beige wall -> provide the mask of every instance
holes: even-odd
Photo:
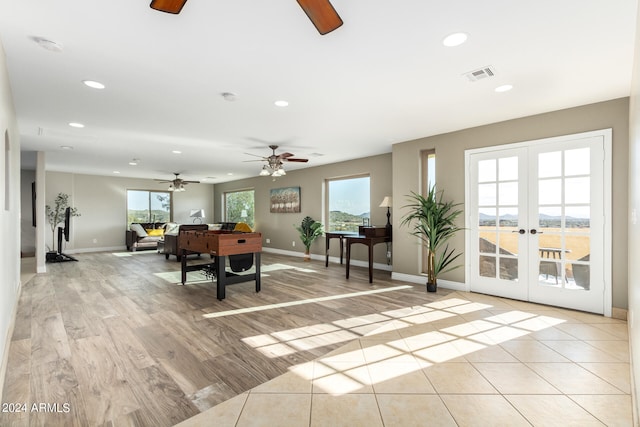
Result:
[[[628,323],[631,351],[632,373],[632,388],[634,415],[634,425],[639,425],[638,412],[638,401],[637,386],[640,382],[640,328],[637,327],[636,312],[640,307],[640,163],[640,36],[639,32],[636,37],[632,90],[630,105],[629,169],[629,215],[628,220],[629,228],[628,233],[629,245],[628,296],[629,302]],[[636,21],[640,25],[640,7]]]
[[[255,207],[256,231],[263,233],[263,246],[267,248],[298,252],[302,253],[304,250],[294,225],[299,225],[302,219],[307,215],[326,224],[327,220],[323,217],[324,195],[324,184],[326,179],[363,174],[370,174],[371,225],[378,225],[382,226],[386,224],[386,209],[377,207],[386,195],[392,195],[391,170],[391,153],[366,158],[309,168],[298,171],[289,171],[286,176],[278,178],[274,181],[271,177],[258,177],[215,185],[216,220],[223,220],[223,202],[224,192],[245,189],[255,189]],[[270,189],[297,186],[301,187],[301,210],[300,214],[286,213],[270,213],[269,204]],[[375,247],[374,261],[378,263],[386,263],[386,246],[382,244]],[[325,255],[324,238],[316,240],[311,248],[311,254]],[[367,260],[363,245],[354,245],[353,259]],[[338,257],[338,241],[332,241],[330,255]],[[256,166],[256,174],[261,167]],[[295,240],[296,246],[291,245]],[[271,241],[268,245],[267,238]]]
[[[444,191],[447,199],[462,203],[465,195],[464,151],[470,149],[520,142],[607,128],[613,128],[613,214],[612,259],[613,281],[613,307],[627,308],[627,214],[629,103],[628,97],[610,101],[522,118],[430,137],[393,145],[393,191],[395,195],[394,220],[394,273],[420,275],[420,252],[414,238],[403,232],[398,232],[399,221],[404,212],[401,208],[404,197],[411,191],[419,192],[420,172],[419,158],[421,150],[436,149],[436,181],[439,189]],[[465,268],[458,268],[442,278],[460,282],[465,282]],[[459,251],[464,252],[464,233],[460,233],[452,242]]]
[[[84,175],[56,172],[46,172],[46,203],[51,205],[58,193],[62,192],[70,195],[70,205],[77,208],[82,216],[72,218],[71,237],[70,242],[65,245],[68,252],[125,248],[125,233],[127,221],[126,208],[127,198],[126,193],[127,189],[158,190],[167,190],[167,184],[161,184],[153,180],[129,178]],[[173,200],[174,221],[182,223],[192,223],[189,214],[191,209],[204,209],[209,219],[213,209],[213,184],[190,184],[185,192],[174,193]],[[47,223],[46,245],[51,246],[52,232]]]

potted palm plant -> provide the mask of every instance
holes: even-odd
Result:
[[[296,228],[300,234],[300,237],[305,247],[305,261],[310,261],[310,247],[313,242],[317,237],[322,236],[324,232],[322,224],[308,216],[306,216],[302,221],[300,226],[296,226]]]
[[[410,204],[404,207],[410,210],[403,218],[401,224],[411,228],[411,234],[420,238],[427,250],[427,292],[433,292],[437,291],[437,279],[440,274],[450,271],[461,266],[452,264],[462,253],[455,254],[455,249],[449,249],[448,240],[457,232],[463,229],[456,224],[456,219],[463,212],[456,207],[461,205],[443,201],[443,192],[436,192],[435,186],[429,190],[428,195],[424,196],[412,192],[409,198]]]

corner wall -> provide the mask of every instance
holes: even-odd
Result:
[[[0,225],[2,240],[0,247],[0,358],[0,384],[4,384],[9,344],[14,324],[20,289],[20,139],[6,67],[5,54],[0,41],[0,138],[1,144],[0,164],[2,168],[0,175],[0,188],[2,192],[0,199]],[[9,151],[5,153],[5,135],[9,136]],[[2,389],[0,385],[0,402],[2,402]],[[10,167],[8,172],[4,166]]]

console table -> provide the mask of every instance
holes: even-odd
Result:
[[[330,239],[335,238],[339,238],[340,250],[340,264],[343,264],[344,242],[344,238],[351,236],[357,236],[358,234],[354,232],[344,231],[329,231],[325,233],[326,247],[326,256],[325,267],[328,267],[329,259],[329,255]]]
[[[373,249],[376,244],[391,242],[391,227],[366,227],[360,226],[358,235],[346,236],[347,251],[346,260],[346,278],[349,279],[350,260],[351,252],[351,244],[358,243],[368,246],[368,257],[369,279],[369,283],[372,283],[373,265]]]

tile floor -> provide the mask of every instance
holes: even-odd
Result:
[[[472,426],[632,426],[627,322],[595,315],[476,294],[455,292],[436,302],[398,312],[393,322],[315,361],[293,367],[289,372],[179,424],[180,427],[217,426]]]

